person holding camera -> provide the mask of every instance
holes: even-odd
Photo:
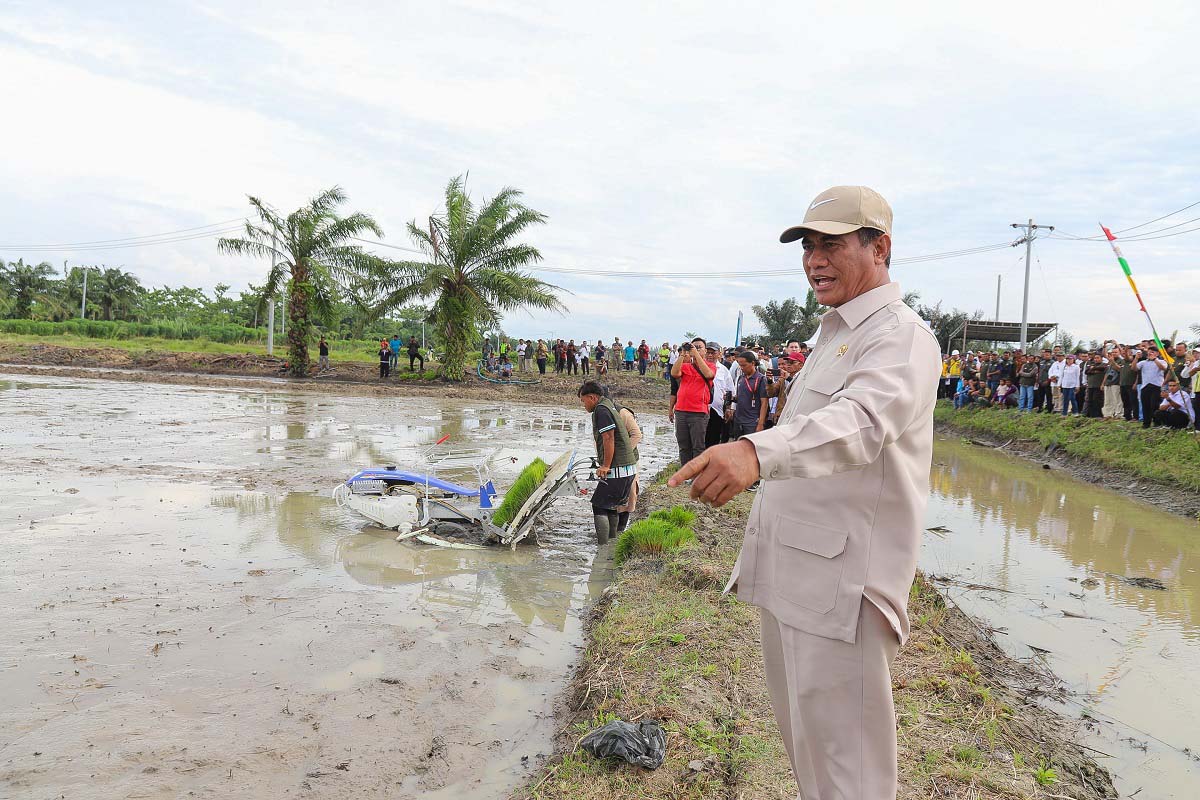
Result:
[[[730,435],[730,424],[733,413],[733,394],[736,390],[734,377],[720,359],[721,346],[714,342],[707,342],[704,349],[704,361],[714,372],[711,389],[712,395],[709,410],[709,417],[704,446],[709,447],[729,441]]]
[[[713,383],[715,371],[704,359],[706,341],[699,337],[681,345],[678,359],[672,367],[671,376],[680,383],[672,410],[681,466],[686,464],[705,450]]]

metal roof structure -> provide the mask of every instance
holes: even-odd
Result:
[[[967,340],[998,342],[1019,342],[1021,335],[1021,322],[998,322],[978,320],[968,320],[949,338],[953,341],[961,339],[965,345]],[[1057,327],[1057,323],[1039,323],[1029,322],[1026,327],[1030,342],[1035,342]]]

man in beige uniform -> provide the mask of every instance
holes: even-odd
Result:
[[[705,451],[671,478],[672,486],[692,477],[692,497],[719,506],[760,478],[762,482],[750,514],[742,550],[730,581],[740,599],[761,607],[764,660],[772,702],[803,800],[888,800],[895,797],[897,777],[895,720],[889,666],[910,629],[905,606],[914,575],[927,495],[933,436],[932,414],[940,371],[940,346],[924,322],[902,302],[900,287],[889,278],[892,212],[885,200],[868,187],[842,186],[823,191],[811,204],[802,223],[782,233],[781,242],[803,241],[805,271],[819,301],[832,309],[823,318],[816,348],[790,389],[778,426]]]

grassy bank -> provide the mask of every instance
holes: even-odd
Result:
[[[757,609],[719,593],[735,559],[751,497],[747,493],[719,511],[694,505],[696,543],[683,549],[627,559],[593,616],[588,646],[568,697],[558,752],[514,798],[581,800],[620,797],[659,798],[791,798],[796,790],[769,703],[760,658]],[[895,663],[894,681],[899,729],[901,799],[932,798],[996,799],[1065,797],[1083,800],[1116,796],[1106,775],[1069,742],[1070,724],[1024,699],[1024,694],[1046,689],[1051,679],[1007,658],[959,611],[946,607],[938,591],[918,580],[909,603],[915,632]],[[576,747],[580,737],[614,717],[630,721],[659,719],[668,733],[666,762],[656,772],[596,761]],[[687,502],[685,492],[656,484],[643,495],[644,511]]]
[[[266,356],[265,341],[224,342],[203,338],[186,339],[157,337],[99,338],[66,333],[56,335],[34,334],[0,333],[0,342],[26,345],[45,344],[73,348],[104,348],[120,350],[130,353],[159,352]],[[339,341],[330,341],[330,359],[335,362],[376,362],[378,342],[368,341]],[[284,359],[287,355],[287,339],[281,336],[276,338],[274,355]],[[315,342],[309,352],[315,363],[317,350]],[[403,361],[407,365],[407,354]]]
[[[1143,429],[1141,425],[1118,420],[1097,419],[984,408],[954,410],[950,401],[940,401],[935,411],[935,422],[963,432],[981,434],[998,440],[1031,443],[1106,467],[1121,470],[1137,477],[1193,491],[1200,491],[1200,441],[1194,433],[1161,428]]]

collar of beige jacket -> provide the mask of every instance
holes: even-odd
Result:
[[[877,287],[858,296],[836,308],[830,310],[826,315],[836,314],[852,329],[857,328],[860,324],[877,311],[891,303],[902,299],[900,285],[897,281]]]

